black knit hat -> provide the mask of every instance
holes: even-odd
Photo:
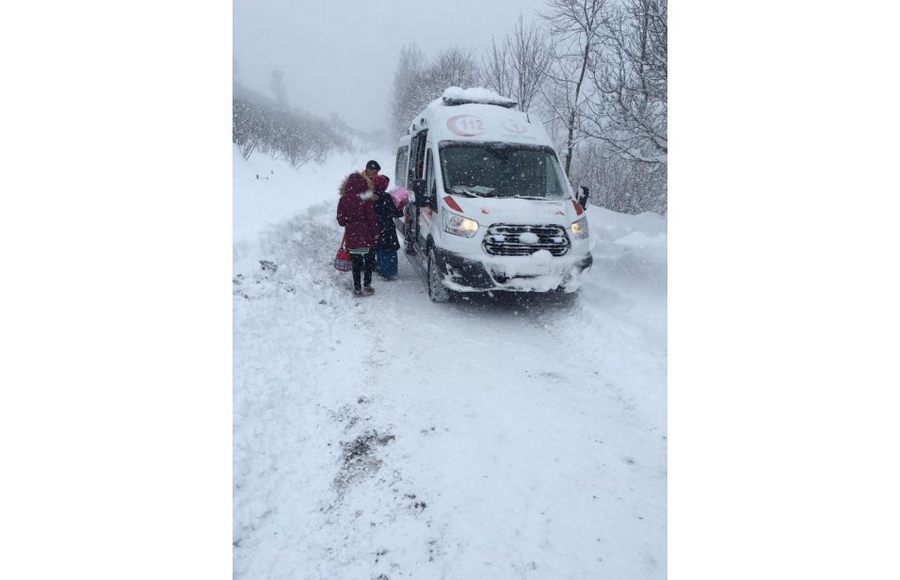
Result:
[[[366,167],[367,170],[371,170],[380,171],[381,167],[378,163],[378,162],[374,160],[371,160],[367,162]]]

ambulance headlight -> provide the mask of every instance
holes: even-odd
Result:
[[[477,234],[480,225],[474,220],[455,214],[445,212],[443,220],[444,231],[452,234],[469,238]]]
[[[588,222],[585,216],[571,224],[571,229],[573,236],[577,239],[586,239],[589,234]]]

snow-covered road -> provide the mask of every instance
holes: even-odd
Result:
[[[657,215],[623,216],[594,207],[589,211],[596,263],[575,300],[469,299],[442,305],[432,304],[418,275],[401,254],[399,280],[375,283],[374,297],[352,298],[349,277],[330,267],[341,233],[334,219],[335,198],[312,198],[298,214],[267,229],[258,244],[235,241],[234,299],[234,569],[236,578],[664,578],[666,565],[666,221]],[[244,161],[235,157],[235,231],[243,203],[267,192],[258,180],[246,180]],[[332,192],[330,182],[317,190]]]

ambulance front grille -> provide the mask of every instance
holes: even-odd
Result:
[[[489,227],[482,244],[485,252],[492,255],[511,256],[528,256],[539,250],[547,250],[554,256],[561,256],[567,253],[570,247],[570,242],[565,230],[561,225],[534,225],[494,224]]]

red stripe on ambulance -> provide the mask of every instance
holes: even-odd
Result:
[[[446,195],[443,199],[447,206],[456,211],[460,213],[464,213],[462,209],[454,199],[450,195]]]

